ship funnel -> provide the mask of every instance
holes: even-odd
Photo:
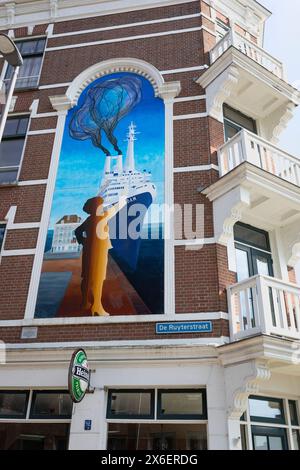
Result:
[[[104,170],[105,174],[109,174],[111,171],[111,157],[109,156],[107,156],[105,162],[105,166]]]
[[[135,169],[134,145],[134,143],[136,139],[136,127],[133,122],[131,122],[127,136],[128,144],[127,151],[126,166],[126,170],[129,171],[134,171]]]
[[[114,172],[119,173],[119,174],[123,172],[123,157],[122,155],[118,155],[116,158],[115,156],[116,160],[116,164],[114,170]]]

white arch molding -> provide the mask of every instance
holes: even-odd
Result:
[[[165,111],[165,203],[170,206],[174,204],[173,177],[174,160],[173,133],[173,110],[174,100],[181,90],[181,85],[179,81],[165,82],[163,77],[156,67],[142,60],[133,58],[117,58],[95,64],[83,71],[72,81],[65,94],[61,95],[49,96],[52,107],[58,112],[58,118],[54,143],[52,153],[47,185],[42,213],[41,224],[33,266],[24,319],[34,319],[35,308],[41,272],[43,260],[44,249],[50,216],[55,185],[67,113],[70,108],[75,107],[83,90],[96,79],[106,75],[121,72],[135,73],[144,77],[152,84],[155,96],[164,100]],[[169,319],[175,317],[175,294],[174,247],[173,220],[170,220],[171,232],[165,239],[164,272],[164,308],[165,316]],[[98,323],[109,322],[109,317],[103,318],[99,316]],[[145,322],[157,316],[155,315],[145,315]],[[126,322],[126,316],[120,316],[120,321]],[[87,323],[91,320],[96,321],[87,317],[82,320]],[[51,319],[46,319],[45,324],[51,324]],[[169,233],[169,226],[165,228]]]

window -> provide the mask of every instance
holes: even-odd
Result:
[[[1,250],[3,243],[5,233],[6,225],[7,224],[0,224],[0,252],[1,254]]]
[[[0,391],[0,419],[5,418],[17,419],[18,418],[26,418],[26,412],[28,401],[29,392],[25,391]]]
[[[115,451],[126,450],[134,451],[139,450],[150,450],[161,451],[174,450],[178,451],[189,450],[207,450],[207,433],[205,424],[159,424],[154,422],[152,423],[109,423],[107,449]]]
[[[285,419],[283,407],[283,400],[279,399],[265,398],[253,397],[249,399],[249,407],[250,417],[252,421],[256,421],[277,423],[281,424],[285,422]]]
[[[247,410],[241,418],[241,429],[242,445],[243,449],[258,450],[299,450],[300,446],[300,433],[298,409],[296,401],[292,400],[277,398],[253,396],[249,397]]]
[[[270,252],[270,246],[269,237],[268,233],[262,230],[252,226],[241,223],[237,223],[234,227],[234,237],[236,241],[246,244],[251,246],[265,251]]]
[[[173,419],[177,418],[192,419],[206,419],[205,409],[206,409],[205,391],[201,390],[193,390],[189,391],[183,390],[162,390],[158,392],[158,417],[161,419]]]
[[[180,390],[176,389],[162,389],[160,390],[109,390],[108,395],[107,415],[108,423],[108,438],[107,449],[112,450],[203,450],[207,448],[207,442],[206,419],[207,415],[206,406],[206,395],[205,390],[189,389]]]
[[[4,390],[6,391],[0,391],[0,450],[66,450],[68,446],[68,440],[72,409],[72,401],[67,391],[25,391]]]
[[[234,234],[236,254],[237,270],[237,274],[238,282],[258,274],[261,275],[265,275],[273,277],[273,262],[270,247],[269,236],[267,232],[245,224],[237,223],[234,227]]]
[[[111,418],[120,417],[118,418],[130,419],[137,418],[141,419],[154,418],[154,391],[136,390],[110,390],[108,398],[108,412],[107,417]]]
[[[256,122],[251,118],[225,104],[224,103],[223,110],[224,120],[224,124],[225,140],[227,141],[233,137],[243,129],[245,129],[253,133],[257,134]]]
[[[23,58],[23,64],[20,68],[19,75],[16,84],[16,89],[24,89],[33,88],[37,87],[38,83],[44,50],[46,41],[45,38],[40,38],[38,39],[22,41],[17,41],[16,44]],[[5,81],[8,82],[12,78],[13,72],[13,67],[8,66],[5,76]]]
[[[30,418],[37,419],[45,418],[49,419],[54,418],[70,418],[72,410],[72,402],[68,393],[67,392],[47,391],[41,391],[39,392],[33,392],[32,403],[30,415]]]
[[[230,29],[229,22],[225,23],[225,22],[218,18],[216,20],[216,29],[217,39],[218,41],[222,39],[229,31]]]
[[[28,126],[29,118],[28,116],[19,116],[10,118],[7,121],[5,127],[2,141],[0,145],[0,184],[8,184],[16,182],[24,146],[25,139]]]

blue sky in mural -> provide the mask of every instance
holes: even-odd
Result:
[[[76,140],[69,135],[69,123],[77,107],[74,107],[68,114],[65,127],[55,191],[53,200],[50,224],[51,229],[58,220],[65,215],[76,214],[86,219],[86,214],[81,210],[87,199],[93,197],[97,194],[103,174],[105,156],[100,149],[94,147],[90,139],[84,141]],[[142,98],[139,104],[126,116],[117,125],[115,132],[120,147],[123,152],[123,162],[125,161],[127,146],[126,136],[129,124],[133,121],[136,125],[138,134],[135,146],[135,152],[136,170],[141,171],[146,170],[152,172],[153,181],[157,188],[157,199],[153,202],[163,204],[164,200],[164,105],[162,100],[154,97],[154,91],[152,86],[144,77],[138,76],[142,83]],[[84,90],[77,105],[80,105],[89,88],[100,82],[113,78],[117,78],[123,75],[135,75],[126,73],[120,73],[103,77],[95,81]],[[102,144],[110,150],[112,155],[116,154],[111,145],[103,135]]]

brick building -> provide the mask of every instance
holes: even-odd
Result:
[[[24,58],[0,150],[0,331],[3,353],[0,368],[0,448],[141,449],[300,449],[300,290],[296,283],[294,268],[299,259],[300,181],[300,160],[277,147],[278,139],[300,101],[300,94],[287,80],[284,65],[263,48],[264,26],[271,13],[255,0],[84,0],[17,0],[0,2],[0,28],[16,41]],[[127,191],[127,201],[146,196],[166,204],[202,208],[200,236],[177,235],[177,219],[169,214],[170,230],[156,218],[153,223],[165,236],[131,249],[129,262],[117,242],[110,251],[100,306],[93,308],[88,295],[84,310],[84,274],[80,274],[82,250],[61,255],[51,252],[54,225],[60,220],[72,220],[76,228],[84,217],[83,204],[106,194],[108,173],[117,191]],[[68,365],[74,349],[85,348],[91,369],[91,389],[81,403],[71,405],[68,393]],[[124,116],[117,121],[110,106],[112,93]],[[1,80],[8,84],[12,71],[2,62]],[[103,150],[111,146],[106,155],[116,166],[105,165]],[[130,164],[123,166],[126,148]],[[110,315],[99,314],[101,304]],[[82,225],[83,238],[88,239],[86,227]]]

